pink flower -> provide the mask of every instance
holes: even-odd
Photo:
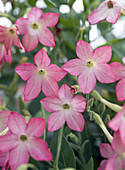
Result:
[[[15,23],[19,30],[19,33],[22,35],[24,35],[22,41],[24,47],[26,52],[28,52],[36,48],[38,44],[39,40],[40,42],[40,43],[46,46],[49,46],[54,47],[55,45],[53,34],[51,32],[47,27],[54,27],[57,23],[59,18],[59,14],[57,13],[55,13],[49,12],[42,15],[42,11],[41,9],[37,7],[33,7],[31,11],[29,13],[27,18],[20,17]]]
[[[0,111],[0,133],[6,129],[7,128],[7,124],[8,118],[11,112],[7,110],[3,110],[5,111]]]
[[[45,142],[40,138],[41,136],[44,132],[46,126],[45,119],[41,118],[31,118],[27,124],[26,121],[24,117],[18,113],[14,112],[11,112],[11,113],[8,120],[8,127],[10,132],[4,135],[0,136],[0,152],[9,152],[9,165],[11,169],[12,170],[16,170],[21,164],[25,164],[28,163],[30,154],[35,160],[41,161],[39,160],[48,161],[52,160],[52,155],[50,151],[46,142]]]
[[[80,59],[75,59],[71,60],[64,64],[62,68],[66,71],[75,76],[78,76],[78,83],[80,88],[84,94],[89,93],[93,90],[96,84],[96,79],[102,83],[111,83],[115,81],[115,78],[110,67],[110,66],[106,63],[110,61],[112,54],[112,50],[110,46],[106,46],[98,48],[93,52],[93,50],[91,46],[86,42],[81,40],[80,39],[77,43],[76,48],[76,53],[79,58]]]
[[[12,44],[13,44],[18,47],[22,49],[22,44],[20,42],[19,37],[18,39],[17,29],[13,28],[3,27],[5,26],[0,26],[0,42],[4,42],[5,50],[6,48],[6,52],[8,55],[8,51],[10,54],[9,50],[11,49]]]
[[[121,63],[117,62],[114,62],[110,64],[110,65],[115,76],[117,81],[119,80],[119,81],[116,86],[116,93],[118,101],[122,101],[125,100],[125,65],[124,67]]]
[[[8,153],[4,153],[0,152],[0,167],[2,167],[2,169],[0,170],[8,170],[9,166],[8,168],[8,163],[9,153],[7,152]]]
[[[108,123],[108,125],[112,130],[117,131],[119,130],[121,138],[122,141],[125,146],[125,105],[124,103],[122,110],[116,114],[114,118]]]
[[[44,108],[49,112],[53,112],[52,113],[49,117],[48,122],[48,130],[50,131],[54,131],[59,129],[65,122],[66,121],[69,127],[73,130],[78,131],[82,131],[84,127],[84,119],[82,114],[80,113],[83,112],[85,110],[86,104],[86,99],[83,97],[79,95],[77,95],[73,97],[73,95],[71,92],[70,87],[65,84],[63,84],[59,90],[57,96],[50,96],[45,98],[41,100],[42,103]]]
[[[51,61],[50,60],[46,52],[42,49],[35,55],[34,60],[34,61],[37,66],[37,67],[34,65],[30,63],[24,63],[18,66],[17,66],[15,70],[17,74],[19,74],[24,81],[28,80],[26,86],[24,90],[24,100],[27,101],[31,100],[35,98],[39,95],[40,91],[42,90],[46,96],[51,96],[49,95],[57,94],[57,92],[59,88],[57,82],[61,80],[66,74],[66,72],[64,71],[56,65],[54,64],[50,64]]]
[[[122,142],[121,139],[119,132],[120,131],[115,132],[114,135],[112,145],[106,144],[101,144],[100,146],[100,150],[101,154],[104,158],[108,158],[108,160],[103,160],[101,163],[99,168],[97,169],[100,170],[118,170],[125,169],[125,147]]]
[[[90,23],[90,24],[94,25],[92,24],[96,24],[100,22],[105,19],[106,19],[107,22],[114,24],[116,23],[121,13],[122,8],[124,11],[124,8],[121,3],[115,0],[107,0],[103,2],[102,2],[98,8],[96,9],[89,15],[88,20]]]

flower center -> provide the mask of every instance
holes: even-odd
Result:
[[[39,75],[44,75],[45,73],[45,71],[41,69],[41,70],[38,71]]]
[[[108,8],[113,8],[113,2],[112,1],[108,1],[107,6],[108,4]]]
[[[27,136],[25,135],[21,135],[20,138],[21,141],[23,142],[28,140]]]
[[[64,104],[63,107],[65,109],[69,109],[71,107],[67,104]]]
[[[88,61],[87,63],[87,67],[91,67],[94,66],[94,62],[92,61]]]
[[[35,22],[32,26],[33,29],[38,29],[38,24],[36,23]]]
[[[9,32],[13,34],[16,32],[12,29],[9,29]]]

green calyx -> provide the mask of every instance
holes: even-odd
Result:
[[[33,29],[38,29],[38,24],[36,23],[35,22],[32,26]]]
[[[89,68],[94,66],[94,62],[92,61],[88,61],[87,63],[87,67],[89,67]]]

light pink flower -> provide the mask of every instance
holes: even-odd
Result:
[[[40,138],[44,132],[46,126],[45,119],[41,118],[31,118],[27,124],[26,121],[24,117],[18,113],[14,112],[11,112],[11,113],[8,120],[8,127],[10,132],[4,135],[0,136],[0,152],[9,152],[9,165],[11,169],[12,170],[16,170],[21,164],[25,164],[28,163],[29,159],[29,156],[31,156],[36,160],[41,161],[39,160],[48,161],[52,160],[52,155],[50,151],[46,142],[45,142]]]
[[[75,76],[78,76],[78,83],[80,87],[80,88],[84,94],[89,93],[94,89],[96,84],[96,80],[100,81],[102,83],[111,83],[115,81],[115,78],[112,71],[110,67],[110,66],[106,63],[110,61],[112,54],[112,50],[110,46],[106,46],[98,48],[93,52],[93,50],[91,46],[86,42],[82,40],[80,40],[77,42],[76,49],[76,53],[79,58],[80,59],[75,59],[71,60],[64,64],[62,68],[66,71]]]
[[[121,63],[117,62],[114,62],[110,64],[110,65],[115,76],[117,81],[119,80],[119,81],[116,86],[116,93],[118,101],[122,101],[125,100],[125,65],[124,67]]]
[[[34,61],[37,66],[37,67],[34,65],[30,63],[25,63],[18,66],[17,66],[15,70],[17,74],[19,74],[24,81],[28,80],[26,86],[24,90],[24,100],[27,101],[31,100],[35,98],[39,95],[40,91],[42,90],[45,95],[48,96],[55,94],[57,94],[57,92],[59,88],[57,82],[61,80],[66,74],[66,72],[54,64],[50,64],[50,59],[47,54],[42,48],[35,56],[34,59]]]
[[[125,169],[125,147],[121,140],[121,138],[119,132],[120,131],[115,132],[114,135],[112,145],[106,144],[101,144],[100,146],[100,150],[101,154],[104,158],[108,158],[108,160],[103,160],[101,163],[99,168],[97,169],[100,170],[118,170]]]
[[[108,123],[108,125],[112,130],[117,131],[119,130],[122,141],[124,144],[125,146],[125,105],[124,103],[122,110],[116,114],[114,118]]]
[[[9,153],[7,152],[8,153],[4,153],[0,152],[0,167],[2,167],[2,169],[0,170],[8,170],[9,167],[8,164]]]
[[[5,111],[0,111],[0,133],[6,129],[7,128],[7,124],[8,118],[11,112],[7,110],[3,110]]]
[[[78,131],[82,131],[84,127],[84,119],[82,114],[80,113],[83,112],[85,110],[86,104],[86,99],[83,97],[79,95],[77,95],[73,97],[73,95],[71,92],[70,87],[65,84],[63,84],[59,90],[57,96],[50,96],[45,98],[41,100],[42,103],[44,108],[49,112],[53,112],[52,113],[49,117],[48,122],[48,130],[50,131],[54,131],[59,129],[65,122],[66,121],[69,127],[73,130]]]
[[[40,43],[46,46],[50,46],[53,47],[55,46],[54,37],[50,30],[46,27],[54,27],[57,23],[59,18],[59,14],[57,13],[47,12],[49,13],[42,14],[42,10],[41,9],[37,7],[33,7],[31,11],[29,13],[27,18],[20,17],[15,23],[19,30],[19,33],[22,35],[24,35],[22,41],[24,47],[26,52],[28,52],[36,48],[38,44],[39,40],[40,42]]]
[[[6,48],[6,53],[8,53],[11,48],[12,44],[13,44],[18,47],[22,49],[22,44],[20,42],[19,37],[18,39],[17,29],[13,28],[3,27],[5,26],[0,26],[0,42],[4,42],[5,50]]]
[[[103,2],[102,2],[98,8],[96,9],[89,15],[88,20],[90,23],[90,24],[94,25],[92,24],[96,24],[100,22],[105,19],[106,19],[107,22],[115,24],[117,21],[121,13],[122,9],[124,10],[124,6],[119,2],[115,0],[107,0]]]

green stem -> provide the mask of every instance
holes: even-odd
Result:
[[[41,117],[45,119],[45,111],[41,102],[41,107],[42,113]],[[46,127],[43,135],[43,137],[42,135],[44,142],[46,138]]]
[[[54,170],[59,170],[58,165],[58,164],[60,153],[62,141],[63,132],[64,126],[64,124],[63,124],[59,132],[58,141],[57,145],[57,149],[56,158],[54,164]]]
[[[9,91],[7,86],[6,85],[0,84],[0,89],[3,89],[5,91]]]

